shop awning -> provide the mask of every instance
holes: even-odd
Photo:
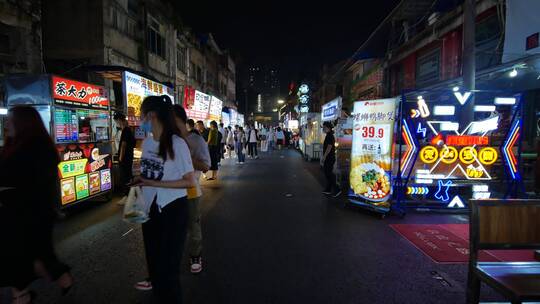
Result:
[[[103,78],[112,80],[118,82],[122,82],[122,72],[127,71],[138,75],[158,83],[161,83],[171,88],[174,88],[174,85],[168,82],[162,82],[158,80],[154,77],[146,73],[131,69],[123,66],[109,65],[89,65],[81,68],[86,70],[90,72],[93,72],[103,77]]]

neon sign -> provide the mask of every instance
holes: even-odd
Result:
[[[484,183],[505,178],[500,172],[500,165],[508,171],[509,180],[520,181],[518,149],[521,129],[521,119],[518,111],[521,107],[521,95],[510,97],[499,96],[500,92],[481,91],[473,92],[463,92],[447,90],[422,91],[422,96],[415,96],[413,100],[407,100],[412,94],[408,93],[403,96],[402,126],[401,130],[402,140],[400,148],[401,164],[397,175],[405,180],[401,185],[398,179],[396,183],[404,195],[397,198],[406,200],[408,204],[418,204],[440,208],[442,201],[444,208],[464,208],[468,198],[486,199],[492,196],[487,184],[469,191],[480,181]],[[454,116],[463,110],[463,106],[472,101],[476,101],[471,121],[458,120]],[[422,201],[412,197],[422,195]],[[496,195],[502,195],[500,190]],[[501,162],[498,161],[501,153]]]

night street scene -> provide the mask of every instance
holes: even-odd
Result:
[[[256,2],[168,0],[0,0],[0,304],[179,304],[369,304],[540,303],[540,0],[404,0],[315,2],[311,1],[260,1]]]

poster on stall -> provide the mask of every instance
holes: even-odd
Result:
[[[213,121],[219,122],[221,118],[223,102],[219,99],[212,95],[209,110],[208,120]]]
[[[237,111],[233,109],[229,109],[230,119],[230,125],[233,127],[237,125],[238,125],[238,113]]]
[[[76,194],[77,200],[80,199],[85,198],[89,196],[89,187],[88,176],[89,175],[86,174],[78,176],[75,178],[75,182]]]
[[[381,100],[359,101],[354,103],[353,122],[353,138],[351,156],[351,162],[350,183],[351,187],[350,194],[351,198],[359,198],[362,202],[367,203],[379,208],[387,208],[391,207],[388,201],[391,195],[391,172],[393,137],[394,124],[395,120],[396,99],[383,99]]]
[[[111,173],[110,169],[104,169],[106,170],[101,170],[101,191],[106,191],[111,189],[112,188],[111,177]]]
[[[73,177],[61,180],[61,199],[62,205],[63,205],[67,204],[76,200],[75,183],[75,181]]]
[[[100,182],[100,174],[99,172],[89,173],[90,185],[90,195],[93,195],[100,192],[101,191]]]
[[[56,104],[75,106],[79,106],[106,109],[109,107],[109,100],[105,88],[101,86],[71,80],[55,76],[51,77],[52,82],[53,96]]]
[[[130,72],[124,71],[123,76],[124,91],[126,98],[126,104],[128,111],[128,116],[130,116],[135,125],[138,125],[138,120],[140,116],[140,108],[145,97],[167,95],[174,103],[174,93],[172,89],[162,84]]]
[[[197,90],[194,90],[194,94],[190,96],[184,100],[184,107],[186,111],[187,116],[192,119],[197,120],[204,120],[208,119],[210,109],[211,99],[213,97]]]
[[[222,122],[224,125],[224,127],[228,128],[231,124],[230,120],[230,116],[229,113],[225,112],[222,112]]]

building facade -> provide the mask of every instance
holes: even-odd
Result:
[[[41,25],[41,1],[35,0],[0,0],[0,77],[10,73],[39,73],[43,71],[41,39],[42,34]]]

